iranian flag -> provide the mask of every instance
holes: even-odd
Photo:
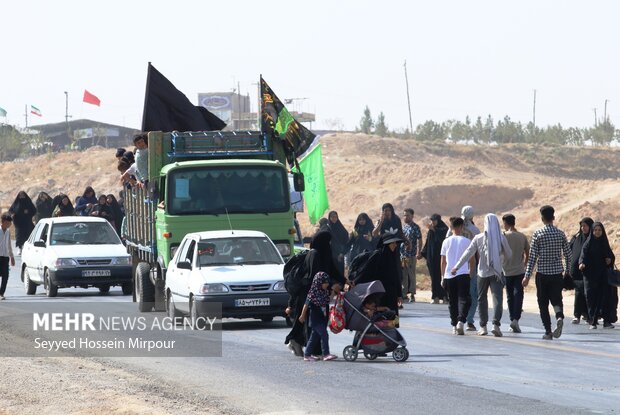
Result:
[[[42,117],[42,113],[41,113],[40,109],[33,105],[31,105],[31,114],[35,115],[39,117]]]

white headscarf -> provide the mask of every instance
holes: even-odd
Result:
[[[485,217],[484,243],[487,253],[487,266],[495,271],[496,275],[501,276],[502,274],[501,248],[502,244],[501,245],[502,234],[500,230],[499,222],[496,215],[488,213]]]
[[[462,217],[466,223],[469,222],[471,223],[473,219],[474,214],[474,210],[473,207],[468,205],[469,206],[463,206],[461,213]]]

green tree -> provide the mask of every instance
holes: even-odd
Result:
[[[446,139],[447,135],[443,126],[431,120],[427,120],[424,124],[417,126],[414,134],[414,138],[421,141],[442,141]]]
[[[359,128],[361,132],[367,134],[371,134],[372,132],[372,128],[374,127],[374,123],[372,119],[370,110],[368,106],[366,106],[364,110],[363,116],[360,121],[360,125]]]
[[[379,135],[379,136],[383,137],[387,136],[389,132],[387,126],[385,122],[385,117],[383,113],[384,112],[380,112],[377,118],[377,120],[375,124],[375,134]]]

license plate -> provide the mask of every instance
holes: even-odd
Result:
[[[235,299],[235,306],[238,307],[242,307],[263,306],[269,306],[270,304],[270,299],[268,298],[255,298],[251,299]]]
[[[85,277],[100,277],[111,276],[111,271],[109,270],[83,270],[82,272],[82,276]]]

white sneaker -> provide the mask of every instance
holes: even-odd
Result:
[[[458,334],[457,329],[457,328],[458,327],[454,326],[453,325],[452,334],[456,335]]]
[[[464,323],[459,321],[455,329],[456,329],[456,333],[459,335],[464,335]]]
[[[432,300],[431,298],[430,304],[438,304],[438,300],[434,298]]]
[[[478,331],[478,335],[480,336],[484,336],[488,334],[488,333],[486,325],[481,325],[479,330]]]
[[[558,318],[556,324],[556,328],[553,332],[553,336],[554,338],[558,338],[561,336],[563,327],[563,320],[562,318]]]
[[[495,337],[502,337],[503,335],[500,329],[500,326],[494,324],[493,327],[492,332]]]

